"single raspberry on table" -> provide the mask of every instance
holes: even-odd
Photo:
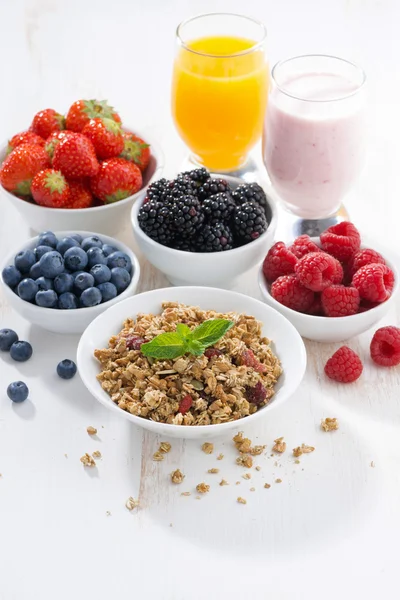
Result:
[[[351,279],[357,271],[362,267],[372,263],[377,264],[386,264],[384,257],[378,252],[372,249],[366,248],[358,251],[354,255],[349,262],[348,267],[348,274]]]
[[[288,249],[299,259],[311,252],[320,252],[321,250],[311,239],[308,235],[304,234],[296,238],[293,243]]]
[[[360,234],[354,225],[349,222],[342,222],[329,228],[320,235],[321,248],[339,260],[344,261],[351,259],[352,255],[359,250],[361,241]]]
[[[245,393],[247,400],[251,403],[256,405],[260,405],[266,398],[266,389],[260,381],[253,387],[247,387]]]
[[[337,350],[327,362],[324,369],[327,376],[332,380],[343,383],[350,383],[356,381],[360,376],[363,370],[363,365],[358,355],[347,346],[343,346]]]
[[[305,255],[296,265],[295,272],[301,284],[311,290],[315,292],[321,291],[334,283],[339,283],[343,277],[343,270],[339,262],[333,257],[323,252],[314,252]]]
[[[210,359],[214,357],[222,355],[222,351],[216,348],[207,348],[204,353],[205,356],[209,359]]]
[[[379,329],[375,332],[370,345],[370,352],[372,360],[377,364],[381,366],[395,366],[400,364],[400,328],[392,326],[387,326]]]
[[[371,263],[362,267],[354,274],[352,281],[352,285],[358,289],[361,298],[371,302],[383,302],[389,298],[393,290],[394,284],[394,273],[387,265]]]
[[[281,276],[290,274],[294,272],[297,261],[296,257],[286,246],[283,242],[277,242],[269,250],[263,263],[263,272],[267,281],[271,283]]]
[[[190,395],[186,395],[180,402],[178,412],[179,412],[183,415],[186,414],[191,407],[193,403],[193,399]]]
[[[322,308],[326,316],[331,317],[340,317],[352,315],[357,313],[360,305],[360,296],[358,290],[353,287],[346,287],[342,285],[332,285],[323,290],[321,297]]]
[[[275,280],[271,287],[271,296],[280,303],[296,311],[306,313],[312,307],[314,300],[314,294],[310,289],[306,288],[300,283],[295,275],[286,275]]]
[[[252,350],[247,349],[239,356],[240,364],[246,366],[251,367],[258,372],[261,373],[265,372],[267,369],[267,367],[259,361],[255,356]]]

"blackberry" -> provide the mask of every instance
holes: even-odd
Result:
[[[199,200],[194,195],[187,195],[176,198],[168,208],[171,220],[172,227],[176,232],[188,235],[193,234],[202,224],[204,220],[204,214]]]
[[[192,239],[191,238],[187,239],[183,238],[177,238],[172,241],[171,247],[178,250],[189,252],[195,252],[197,251],[194,243]]]
[[[225,223],[229,222],[232,215],[235,209],[235,205],[230,195],[224,191],[205,199],[202,205],[204,213],[208,223],[212,224],[220,222]]]
[[[200,200],[204,200],[204,199],[221,192],[231,192],[229,185],[226,180],[222,179],[215,179],[211,178],[205,182],[198,190],[198,196]]]
[[[200,168],[184,172],[180,174],[180,176],[187,177],[193,181],[196,185],[196,187],[200,187],[202,185],[208,180],[210,179],[210,173],[204,168]]]
[[[161,202],[153,200],[142,205],[138,214],[138,220],[141,228],[149,237],[163,245],[168,245],[171,241],[174,235],[170,227],[170,210]]]
[[[165,197],[167,188],[169,181],[163,178],[149,185],[147,190],[146,197],[146,201],[151,200],[162,201]]]
[[[248,184],[243,184],[237,187],[232,193],[232,197],[234,201],[238,206],[246,202],[252,201],[262,206],[265,212],[268,205],[267,198],[265,193],[261,186],[256,183],[252,183]]]
[[[264,210],[261,206],[253,202],[246,202],[236,207],[233,220],[235,233],[240,243],[247,243],[256,239],[267,230],[268,224]]]
[[[205,225],[198,234],[196,241],[196,245],[199,252],[215,252],[229,250],[233,248],[233,235],[231,229],[226,225],[221,223],[217,223],[212,225]]]
[[[190,178],[186,177],[179,176],[174,180],[170,181],[166,188],[165,195],[165,201],[168,203],[180,198],[183,196],[191,196],[196,195],[196,186],[194,182]]]

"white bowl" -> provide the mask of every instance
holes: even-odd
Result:
[[[388,266],[392,269],[395,275],[395,285],[391,296],[388,300],[369,310],[358,314],[344,317],[328,317],[308,315],[293,310],[279,303],[271,296],[267,283],[263,274],[261,265],[259,272],[258,281],[261,292],[265,302],[270,306],[278,311],[292,323],[302,337],[315,341],[328,343],[345,341],[368,330],[380,320],[388,312],[399,289],[399,277],[398,272],[392,260],[388,259],[386,250],[380,251],[373,243],[373,247],[379,251],[384,256]],[[319,238],[311,238],[317,243]],[[362,244],[361,249],[367,246]]]
[[[6,190],[0,185],[0,194],[2,202],[9,201],[15,207],[33,231],[38,233],[46,230],[57,231],[74,230],[72,229],[90,230],[111,235],[118,233],[126,224],[129,219],[129,214],[133,203],[139,198],[150,183],[160,178],[164,167],[164,155],[158,143],[146,131],[135,128],[124,127],[124,131],[133,131],[151,146],[151,158],[148,166],[143,176],[144,187],[137,193],[123,200],[111,204],[83,209],[57,209],[44,207],[26,201],[15,196]],[[7,147],[7,143],[0,148],[0,164],[5,159]]]
[[[220,252],[203,253],[189,252],[178,250],[164,246],[153,240],[143,232],[138,221],[138,213],[146,193],[142,193],[132,209],[132,225],[135,237],[140,249],[152,265],[162,271],[173,285],[203,285],[226,288],[234,285],[236,279],[264,258],[267,251],[273,242],[277,221],[277,213],[274,200],[268,195],[268,201],[270,210],[269,219],[269,228],[258,239],[238,248]],[[243,183],[243,180],[227,176],[222,176],[234,187]]]
[[[23,246],[13,250],[5,259],[1,265],[0,279],[7,299],[14,310],[31,323],[53,332],[71,334],[80,334],[99,315],[110,307],[131,296],[135,293],[140,277],[140,267],[138,259],[129,247],[114,238],[95,232],[71,230],[73,231],[58,231],[54,232],[59,239],[74,234],[80,234],[83,238],[94,235],[99,236],[104,243],[110,244],[128,255],[132,261],[133,274],[130,284],[122,293],[115,298],[99,305],[91,307],[67,310],[44,308],[23,300],[4,282],[2,275],[3,268],[14,263],[14,258],[17,253],[23,250],[36,248],[37,244],[37,237],[29,239]]]
[[[83,382],[92,395],[105,406],[119,415],[144,428],[166,436],[182,438],[205,438],[223,434],[233,429],[237,430],[248,424],[265,417],[274,409],[283,405],[298,387],[304,375],[306,364],[306,354],[304,344],[294,327],[281,315],[258,300],[235,292],[211,288],[193,287],[178,287],[176,288],[159,289],[137,295],[109,309],[92,322],[83,334],[78,345],[77,360],[79,372]],[[180,426],[155,422],[131,414],[119,408],[102,388],[96,377],[100,370],[99,362],[94,358],[94,351],[108,346],[109,338],[120,332],[124,320],[129,317],[136,318],[138,313],[147,313],[160,314],[162,301],[177,301],[185,304],[222,312],[234,311],[252,315],[263,323],[263,335],[273,340],[272,348],[281,361],[283,372],[276,387],[276,394],[270,404],[264,407],[252,415],[238,421],[202,426]]]

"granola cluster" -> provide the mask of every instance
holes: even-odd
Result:
[[[136,320],[126,319],[121,331],[110,339],[108,348],[95,350],[95,356],[102,366],[98,379],[102,387],[120,408],[137,416],[159,422],[180,425],[208,425],[237,420],[252,414],[270,402],[274,392],[274,387],[282,371],[279,361],[270,348],[269,340],[262,336],[261,323],[251,316],[234,313],[223,314],[210,310],[205,310],[172,302],[165,302],[159,315],[139,314]],[[230,319],[236,324],[213,347],[221,352],[207,358],[206,354],[198,357],[186,356],[173,360],[158,360],[146,357],[138,350],[129,348],[129,340],[136,337],[149,341],[161,333],[176,331],[176,323],[184,323],[192,329],[207,319]],[[192,405],[183,415],[179,410],[181,401],[188,395],[192,398]],[[261,388],[263,393],[259,401],[254,391]]]

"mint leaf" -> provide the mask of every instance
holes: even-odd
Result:
[[[189,339],[187,342],[187,349],[186,351],[196,356],[199,356],[203,354],[206,348],[201,342],[195,340]]]
[[[204,322],[192,331],[191,339],[199,342],[206,347],[214,344],[221,339],[234,324],[235,322],[224,319],[211,319]]]
[[[191,331],[189,327],[185,324],[179,323],[176,326],[176,331],[180,336],[182,339],[186,339],[190,337],[192,332]]]
[[[187,350],[187,346],[185,342],[177,332],[172,332],[159,335],[149,342],[141,345],[141,351],[143,355],[158,359],[174,359],[185,354]]]

